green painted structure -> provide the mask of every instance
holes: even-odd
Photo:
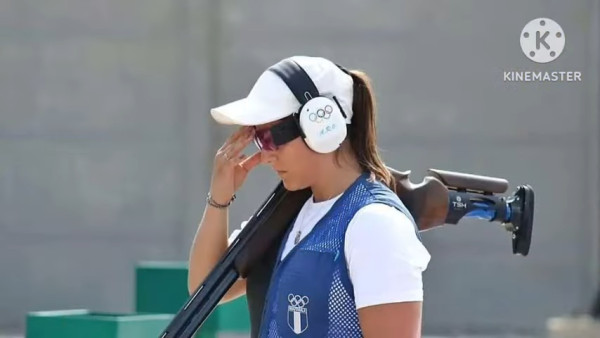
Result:
[[[88,338],[120,338],[157,337],[166,327],[174,316],[188,299],[187,280],[188,268],[186,262],[171,262],[152,261],[140,262],[135,268],[135,288],[134,311],[130,313],[102,313],[87,309],[78,309],[31,312],[27,314],[26,325],[26,338],[69,338],[82,337],[83,333]],[[241,297],[231,302],[218,306],[197,333],[196,338],[213,338],[224,332],[240,334],[250,334],[250,321],[245,297]]]

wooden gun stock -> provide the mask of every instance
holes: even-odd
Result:
[[[415,221],[419,231],[426,231],[444,224],[448,213],[448,189],[441,181],[434,177],[430,176],[426,176],[422,182],[416,184],[411,182],[409,178],[410,171],[402,172],[396,170],[392,168],[388,168],[394,176],[396,184],[395,188],[395,192],[411,213]]]

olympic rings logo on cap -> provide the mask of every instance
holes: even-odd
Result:
[[[310,121],[318,123],[320,123],[324,120],[325,120],[329,119],[333,110],[332,106],[328,105],[327,104],[324,108],[320,109],[318,109],[316,113],[311,113],[309,116]]]
[[[303,307],[309,303],[309,298],[305,296],[302,296],[290,294],[288,296],[288,300],[291,306],[296,307]]]

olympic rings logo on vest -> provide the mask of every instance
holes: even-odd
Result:
[[[303,307],[309,303],[309,298],[305,296],[302,296],[290,294],[288,296],[288,302],[289,300],[291,306],[296,307]]]
[[[308,327],[308,310],[305,306],[309,303],[309,299],[307,296],[303,296],[291,294],[289,294],[288,297],[289,304],[288,309],[288,325],[294,333],[299,334],[305,331]]]
[[[324,108],[320,109],[318,109],[316,113],[311,113],[309,116],[309,120],[313,122],[320,123],[324,120],[328,120],[330,117],[333,110],[332,106],[328,105],[327,104]]]

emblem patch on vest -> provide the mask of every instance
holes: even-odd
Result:
[[[304,296],[289,294],[288,297],[289,304],[288,309],[288,325],[294,333],[299,334],[305,331],[308,327],[308,318],[306,305],[309,303],[309,297]]]

